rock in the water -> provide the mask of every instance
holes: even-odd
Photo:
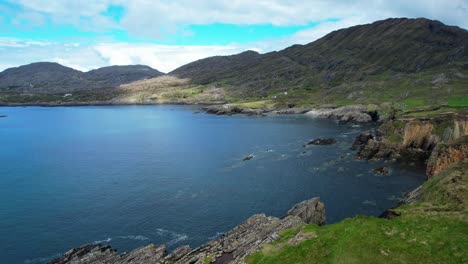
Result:
[[[6,118],[8,116],[6,115],[0,115],[0,118]]]
[[[377,167],[379,168],[376,168],[372,171],[376,174],[381,175],[386,175],[390,173],[390,169],[385,167]]]
[[[319,138],[310,141],[303,146],[305,147],[309,145],[331,145],[336,143],[336,140],[333,138],[322,138],[324,139]]]
[[[243,161],[247,161],[253,159],[255,156],[252,154],[250,154],[246,156],[243,158]]]
[[[351,148],[353,150],[359,150],[368,143],[369,140],[374,138],[374,136],[368,131],[366,131],[357,136]]]
[[[324,204],[319,200],[321,199],[317,197],[302,202],[297,204],[287,212],[287,215],[292,215],[300,217],[305,223],[313,223],[319,225],[324,225],[326,222],[325,209]]]

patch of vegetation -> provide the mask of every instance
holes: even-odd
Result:
[[[273,108],[275,105],[275,103],[270,100],[262,100],[258,101],[242,102],[240,102],[232,103],[233,106],[236,106],[242,108],[261,109],[269,108]]]
[[[207,264],[212,263],[210,262],[214,259],[210,256],[206,256],[203,260],[203,263],[205,264]]]
[[[400,143],[404,140],[403,139],[404,128],[406,124],[404,121],[400,120],[396,119],[398,120],[389,120],[383,123],[382,124],[379,128],[379,130],[383,132],[387,140],[392,143]]]
[[[427,104],[426,100],[422,99],[405,99],[407,100],[403,100],[403,104],[404,104],[406,108],[410,109],[412,108],[419,107],[427,105]]]
[[[300,231],[301,231],[302,227],[296,227],[298,228],[293,228],[284,230],[279,234],[280,236],[281,237],[270,245],[275,245],[283,243],[297,235]]]
[[[390,219],[362,216],[346,219],[338,223],[324,226],[308,225],[304,229],[317,233],[314,237],[294,246],[289,244],[283,239],[283,246],[270,247],[246,258],[247,263],[253,264],[268,263],[279,263],[283,264],[294,263],[420,263],[464,263],[468,258],[468,214],[466,204],[468,200],[468,162],[464,162],[453,165],[443,172],[424,183],[416,204],[402,206],[394,210],[402,216]]]
[[[460,96],[456,96],[458,97],[451,97],[448,101],[448,106],[468,106],[468,97]]]

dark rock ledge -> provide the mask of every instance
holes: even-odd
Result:
[[[290,209],[285,217],[279,218],[258,214],[254,215],[219,238],[211,241],[193,250],[187,246],[180,247],[168,254],[165,244],[157,246],[153,244],[125,253],[120,254],[109,246],[98,244],[88,244],[70,250],[60,257],[48,263],[51,264],[153,264],[185,264],[190,263],[194,264],[211,263],[221,264],[222,263],[244,263],[244,257],[258,251],[265,245],[279,239],[281,231],[291,228],[300,227],[308,223],[314,223],[322,226],[326,221],[324,204],[320,200],[320,198],[313,198],[297,204]]]

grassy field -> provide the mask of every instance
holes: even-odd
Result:
[[[391,219],[386,219],[363,216],[346,219],[338,223],[324,226],[308,225],[302,229],[287,230],[281,234],[282,238],[274,244],[265,246],[262,251],[246,258],[248,264],[275,263],[287,264],[312,263],[455,263],[467,263],[468,259],[468,162],[454,165],[442,173],[426,182],[416,204],[402,206],[393,210],[402,216]],[[291,245],[290,239],[300,233],[311,233],[311,238],[297,245]]]

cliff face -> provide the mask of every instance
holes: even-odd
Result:
[[[427,174],[429,178],[430,178],[438,174],[452,164],[461,161],[468,161],[468,136],[464,136],[450,143],[442,143],[437,145],[432,154],[428,162],[427,169]]]
[[[463,114],[448,114],[429,118],[419,118],[387,120],[375,132],[366,132],[357,137],[353,145],[353,149],[358,151],[357,157],[361,159],[371,159],[376,160],[383,159],[425,162],[432,154],[431,165],[436,167],[428,168],[428,175],[433,176],[433,170],[440,171],[444,165],[461,160],[461,156],[465,155],[467,149],[464,149],[457,144],[457,148],[452,147],[447,149],[443,147],[468,135],[468,116]],[[442,165],[441,169],[435,169],[440,166],[438,164]],[[437,148],[438,144],[442,147]]]
[[[415,148],[419,148],[425,150],[433,149],[435,145],[441,140],[437,135],[432,134],[434,127],[434,125],[427,121],[414,121],[408,123],[405,127],[404,132],[402,146],[406,148],[410,147]]]

